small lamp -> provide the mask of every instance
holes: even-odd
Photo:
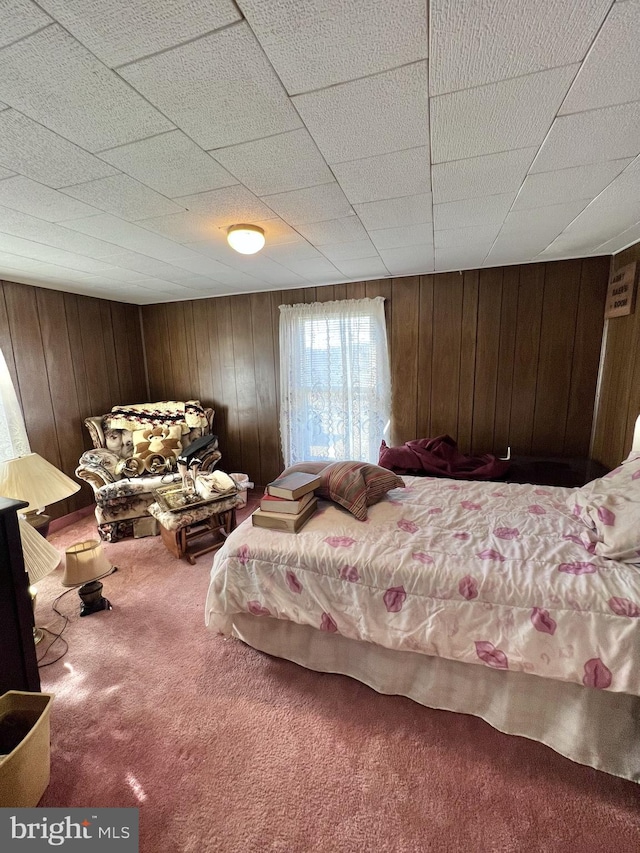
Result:
[[[33,452],[0,462],[0,495],[28,502],[25,519],[45,537],[48,531],[49,516],[42,514],[42,509],[48,505],[69,497],[80,489],[80,485],[72,480],[39,455]]]
[[[261,250],[265,244],[264,230],[258,226],[247,224],[239,224],[228,227],[227,240],[230,246],[236,251],[242,254],[254,254]]]
[[[29,579],[30,585],[29,589],[35,614],[37,590],[35,584],[54,571],[61,562],[61,554],[44,537],[25,521],[19,519],[19,527],[21,536],[24,562]],[[37,645],[44,637],[43,630],[34,625],[33,632],[34,641]]]
[[[80,587],[79,594],[82,601],[80,616],[85,616],[103,610],[112,610],[110,602],[102,596],[103,585],[98,581],[116,570],[104,553],[100,540],[87,540],[71,546],[65,551],[66,559],[65,568],[62,585],[68,587]]]

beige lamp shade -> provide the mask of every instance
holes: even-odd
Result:
[[[20,520],[19,523],[25,566],[31,586],[35,584],[55,570],[61,561],[61,553],[55,548],[38,532],[27,522]]]
[[[26,512],[33,511],[69,497],[80,489],[80,485],[72,480],[50,463],[36,453],[29,454],[5,461],[0,463],[0,495],[27,502]]]
[[[71,546],[65,551],[66,562],[62,585],[69,587],[80,586],[99,579],[113,572],[113,567],[104,553],[101,542],[97,540],[87,540]]]

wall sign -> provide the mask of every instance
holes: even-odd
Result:
[[[635,306],[636,276],[636,261],[613,272],[609,282],[606,303],[605,318],[609,318],[627,315],[633,313]]]

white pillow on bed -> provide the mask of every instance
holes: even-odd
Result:
[[[595,551],[597,555],[624,562],[640,563],[640,454],[636,452],[631,454],[623,464],[602,478],[597,479],[574,491],[567,500],[567,504],[575,516],[596,531],[598,538]]]

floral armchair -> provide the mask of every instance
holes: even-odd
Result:
[[[177,402],[170,401],[114,407],[109,414],[87,418],[84,422],[95,448],[82,454],[75,473],[78,478],[89,482],[94,491],[96,503],[95,512],[100,538],[113,543],[125,537],[155,535],[158,531],[157,522],[146,510],[155,501],[154,490],[181,479],[176,470],[176,457],[196,439],[212,433],[213,409],[202,407],[198,401]],[[203,472],[213,470],[221,458],[216,436],[201,456]]]

